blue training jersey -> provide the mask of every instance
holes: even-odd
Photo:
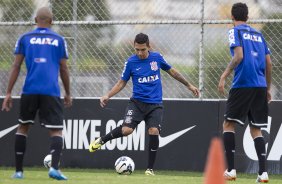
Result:
[[[60,64],[61,59],[68,58],[67,47],[66,43],[63,37],[58,34],[47,28],[38,28],[21,36],[17,42],[15,46],[15,50],[14,54],[22,54],[25,58],[25,63],[27,70],[27,74],[23,88],[22,94],[40,94],[54,96],[60,96],[60,90],[58,81]]]
[[[156,52],[151,52],[150,50],[148,58],[144,59],[140,59],[136,54],[131,56],[125,63],[125,64],[121,79],[127,82],[132,76],[133,90],[133,98],[146,103],[162,103],[162,87],[161,80],[160,69],[165,70],[165,71],[171,69],[171,65],[166,62],[160,53]]]
[[[246,24],[242,24],[235,27],[229,31],[229,37],[230,51],[233,58],[234,54],[234,48],[239,46],[243,48],[243,59],[239,65],[234,69],[234,77],[232,85],[232,88],[258,87],[266,87],[267,85],[265,76],[266,62],[266,55],[270,53],[265,40],[262,34],[253,28]]]

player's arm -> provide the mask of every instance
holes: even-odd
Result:
[[[9,111],[12,107],[12,99],[11,95],[13,87],[17,80],[18,76],[19,75],[21,66],[24,59],[24,55],[20,54],[17,54],[15,57],[15,59],[11,69],[8,85],[6,93],[6,97],[5,98],[2,105],[2,111],[4,110]]]
[[[105,107],[110,98],[115,95],[119,92],[126,86],[127,82],[128,81],[125,81],[121,79],[120,79],[107,94],[101,97],[100,101],[100,105],[101,107]]]
[[[267,54],[266,57],[266,74],[267,90],[267,98],[269,103],[271,99],[271,95],[270,91],[271,87],[271,82],[272,68],[272,64],[271,59],[269,54]]]
[[[166,71],[166,72],[175,79],[180,82],[188,88],[195,96],[199,96],[199,94],[200,94],[198,89],[187,81],[182,75],[182,74],[177,71],[176,69],[172,68]]]
[[[68,59],[64,58],[62,60],[61,58],[60,65],[60,75],[65,91],[64,101],[64,105],[67,107],[70,107],[72,104],[72,100],[70,92],[70,85],[69,72],[67,64],[67,60]]]
[[[242,47],[238,46],[234,48],[234,56],[231,60],[227,67],[221,76],[220,79],[218,87],[219,92],[222,94],[224,94],[224,87],[226,78],[231,74],[234,69],[235,68],[240,64],[243,58],[243,51]]]

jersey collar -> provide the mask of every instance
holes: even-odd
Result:
[[[45,30],[46,31],[50,31],[50,28],[46,28],[38,27],[34,30],[38,31],[42,31]]]

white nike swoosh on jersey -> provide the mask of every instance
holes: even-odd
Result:
[[[0,132],[0,138],[1,138],[7,134],[12,131],[19,126],[17,125],[19,124],[15,125],[6,129],[5,129],[1,131]]]
[[[195,126],[192,126],[183,130],[177,132],[172,134],[165,137],[163,137],[159,136],[159,147],[163,147],[169,143],[173,141],[182,135],[194,128],[197,125],[193,125]]]

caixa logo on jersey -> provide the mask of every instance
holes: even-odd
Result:
[[[56,39],[50,38],[40,38],[34,37],[30,39],[30,44],[45,45],[50,45],[58,47],[59,43],[60,42]]]
[[[269,143],[266,143],[266,149],[268,154],[266,158],[270,161],[280,161],[280,159],[282,155],[282,151],[281,147],[282,141],[282,124],[280,124],[280,127],[278,131],[276,136],[268,136],[270,137],[274,137],[273,140],[270,141],[273,142],[271,149],[269,146]],[[258,157],[257,157],[254,145],[254,142],[250,134],[250,127],[248,126],[245,131],[244,133],[243,140],[243,148],[247,156],[252,160],[258,160]],[[262,128],[262,131],[265,132],[270,135],[271,133],[272,118],[270,117],[268,117],[268,125],[266,128]]]
[[[63,130],[65,145],[65,149],[88,149],[90,142],[103,135],[109,132],[113,129],[122,124],[123,120],[119,120],[117,123],[115,120],[107,120],[104,131],[100,131],[105,127],[101,127],[101,120],[81,120],[83,119],[78,120],[74,119],[75,120],[68,120],[64,121],[64,126]],[[131,135],[109,141],[100,148],[103,150],[111,150],[115,149],[122,150],[136,150],[143,151],[145,146],[145,123],[141,122]]]

